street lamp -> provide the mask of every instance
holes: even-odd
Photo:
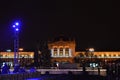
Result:
[[[94,50],[94,48],[89,48],[90,55],[92,67],[93,67],[92,58]]]
[[[19,35],[18,37],[19,33],[19,23],[17,22],[15,22],[12,27],[14,28],[14,66],[18,65],[18,55],[19,43]]]

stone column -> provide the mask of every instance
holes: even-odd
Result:
[[[59,57],[59,51],[60,51],[58,47],[57,49],[57,57]]]
[[[72,51],[73,50],[69,49],[69,57],[72,57]]]
[[[51,57],[54,57],[54,49],[51,49]]]
[[[65,48],[63,48],[63,57],[65,57]]]

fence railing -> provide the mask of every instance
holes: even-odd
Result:
[[[33,72],[31,73],[22,73],[8,74],[0,74],[0,80],[24,80],[28,78],[40,77],[41,72],[40,74],[40,72]]]

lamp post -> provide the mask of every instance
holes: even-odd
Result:
[[[94,48],[89,48],[90,56],[90,60],[92,64],[92,68],[93,66],[92,60],[94,49]]]
[[[18,65],[18,55],[19,43],[19,35],[18,37],[19,33],[19,23],[17,22],[13,24],[14,32],[14,66]]]

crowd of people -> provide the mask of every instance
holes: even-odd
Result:
[[[0,68],[0,74],[4,74],[17,73],[23,73],[27,72],[25,68],[26,67],[22,67],[19,65],[14,66],[14,69],[11,73],[10,69],[9,65],[8,65],[5,63],[4,62]],[[29,71],[32,72],[36,72],[36,71],[35,67],[31,67]]]

